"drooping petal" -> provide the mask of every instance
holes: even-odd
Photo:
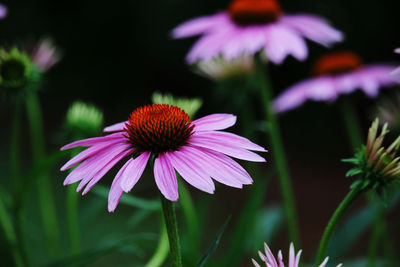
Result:
[[[188,142],[189,144],[206,148],[223,153],[230,156],[240,159],[245,160],[257,162],[265,162],[265,159],[257,154],[252,152],[245,149],[239,148],[226,143],[201,136],[191,136]]]
[[[171,201],[177,201],[179,197],[178,190],[178,186],[176,178],[175,170],[174,170],[172,165],[164,154],[160,154],[155,160],[154,165],[154,175],[156,184],[160,191],[164,196],[167,199]]]
[[[65,150],[81,146],[91,146],[101,142],[111,141],[109,140],[117,139],[126,140],[125,136],[124,138],[124,133],[120,132],[118,133],[116,133],[101,137],[97,137],[80,140],[66,145],[61,148],[60,150]]]
[[[205,116],[194,121],[193,122],[193,123],[195,125],[194,132],[207,131],[222,130],[230,127],[234,125],[236,122],[237,117],[235,115],[229,114],[213,114],[211,115]]]
[[[188,157],[199,163],[199,165],[206,166],[206,169],[204,166],[203,168],[206,173],[217,181],[232,187],[242,188],[242,183],[240,179],[236,177],[238,174],[228,168],[223,164],[221,164],[217,161],[213,160],[213,158],[204,153],[200,150],[193,147],[184,147],[179,151],[186,153]]]
[[[344,41],[344,34],[340,31],[334,28],[327,23],[325,19],[314,15],[302,14],[300,15],[285,15],[281,18],[280,22],[287,25],[292,28],[296,30],[305,37],[315,42],[328,47],[335,43]]]
[[[64,171],[74,166],[84,160],[94,155],[111,146],[112,145],[114,145],[122,140],[116,139],[108,141],[99,143],[94,145],[89,148],[86,149],[74,157],[61,167],[60,171]]]
[[[127,166],[125,171],[122,175],[120,179],[120,185],[122,189],[126,192],[130,192],[142,175],[144,171],[151,153],[149,152],[143,152],[135,159],[131,159],[129,164]]]
[[[132,159],[129,159],[118,172],[113,181],[109,192],[108,199],[108,211],[110,212],[114,212],[121,198],[124,191],[123,190],[120,185],[120,179],[121,175],[125,172],[126,168]]]
[[[208,175],[203,172],[201,168],[198,168],[197,164],[175,151],[176,152],[166,152],[165,155],[167,159],[173,166],[182,177],[186,181],[193,186],[199,189],[208,193],[213,194],[215,189],[215,187],[211,179]]]
[[[83,179],[78,186],[77,190],[78,192],[85,186],[87,182],[89,182],[82,193],[82,195],[83,195],[87,194],[94,185],[114,166],[121,160],[125,157],[133,152],[133,149],[128,149],[118,155],[109,162],[90,179],[90,181]]]
[[[305,60],[308,55],[308,49],[306,44],[303,38],[297,33],[290,28],[283,24],[279,23],[275,23],[269,25],[265,27],[265,52],[269,60],[276,64],[281,64],[288,55],[292,55],[297,59],[301,61]]]
[[[112,132],[123,131],[125,127],[125,124],[129,121],[125,121],[123,122],[117,123],[110,126],[105,127],[103,130],[105,132]]]
[[[273,105],[275,111],[279,113],[287,111],[295,108],[299,106],[304,103],[308,99],[319,101],[332,101],[336,99],[338,95],[338,91],[332,78],[328,76],[323,76],[323,77],[311,79],[306,80],[286,89],[284,92],[275,99]]]
[[[376,97],[379,91],[379,88],[382,87],[392,86],[395,84],[400,82],[395,76],[391,75],[391,72],[396,68],[391,65],[371,65],[365,67],[358,71],[354,72],[355,78],[358,82],[358,86],[370,97]]]
[[[229,19],[225,13],[221,13],[217,14],[208,16],[204,16],[192,19],[176,27],[172,32],[172,37],[177,39],[182,38],[194,36],[207,32],[212,31],[214,27],[215,27],[228,20]]]
[[[260,146],[243,137],[227,132],[214,131],[210,132],[200,132],[192,134],[195,136],[200,136],[214,140],[222,142],[225,142],[233,146],[236,146],[245,149],[256,151],[267,152],[267,150]]]

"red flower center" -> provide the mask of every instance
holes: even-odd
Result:
[[[264,24],[276,21],[280,17],[282,13],[281,7],[277,0],[233,0],[230,5],[228,12],[232,20],[237,24],[243,26],[251,25]]]
[[[362,61],[360,57],[356,54],[352,52],[338,52],[334,53],[330,53],[319,58],[316,62],[314,66],[314,74],[318,76],[329,74],[334,75],[341,74],[358,69],[362,66]]]
[[[133,146],[139,151],[149,151],[153,153],[158,153],[178,150],[181,146],[186,144],[193,131],[194,126],[189,116],[184,111],[177,107],[163,104],[155,104],[138,108],[131,113],[125,130],[128,134],[129,139]]]

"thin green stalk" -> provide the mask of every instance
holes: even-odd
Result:
[[[12,252],[15,264],[15,266],[20,267],[26,266],[26,263],[19,247],[15,233],[12,223],[12,221],[7,211],[4,203],[2,197],[0,197],[0,224],[3,229],[5,237],[7,241]]]
[[[47,170],[43,170],[40,174],[40,179],[38,182],[38,191],[40,206],[46,245],[49,255],[54,256],[60,253],[59,230],[56,216],[54,200],[51,188],[50,177]],[[27,117],[30,125],[33,162],[34,166],[38,165],[45,156],[45,146],[43,129],[42,116],[38,98],[36,94],[32,93],[26,98]]]
[[[265,113],[269,126],[267,130],[271,144],[271,148],[270,150],[273,154],[273,159],[270,161],[275,161],[276,169],[277,169],[281,192],[283,200],[288,231],[289,231],[289,237],[296,247],[300,247],[300,240],[298,226],[298,222],[291,182],[281,138],[277,118],[272,105],[272,88],[270,84],[268,74],[262,63],[258,61],[257,68],[257,74],[259,82],[259,86],[261,87]]]
[[[19,101],[16,101],[13,116],[10,140],[10,160],[11,174],[13,189],[13,193],[15,197],[18,193],[19,189],[19,185],[21,181],[20,167],[19,146],[19,134],[20,130],[21,110],[21,105]]]
[[[67,211],[67,215],[68,229],[70,244],[70,250],[72,254],[78,254],[80,251],[80,231],[79,227],[78,206],[78,195],[76,191],[77,185],[70,185],[67,190],[67,201],[66,199],[67,208],[66,206]]]
[[[166,197],[160,195],[165,222],[168,235],[172,265],[174,267],[182,267],[182,263],[179,238],[176,217],[173,202],[170,201],[164,198]]]
[[[352,150],[360,148],[363,142],[363,135],[361,131],[361,127],[355,110],[353,105],[350,103],[348,99],[343,99],[340,104],[340,107],[342,116],[345,126],[349,140]]]
[[[384,206],[381,206],[378,211],[375,218],[373,231],[372,232],[369,246],[368,257],[368,261],[367,266],[369,267],[373,267],[375,266],[378,253],[379,243],[382,237],[383,232],[384,228],[383,223],[385,212],[386,211]]]
[[[185,219],[188,231],[188,235],[189,251],[191,255],[190,257],[197,260],[198,258],[200,233],[199,235],[199,223],[196,210],[194,206],[193,201],[188,190],[186,186],[182,181],[182,179],[178,179],[179,185],[178,187],[179,191],[180,201],[180,205],[182,208],[183,215]]]
[[[327,225],[319,245],[316,261],[317,267],[325,259],[328,246],[331,236],[335,227],[340,219],[344,213],[356,199],[360,196],[363,191],[358,187],[349,192],[343,200],[335,211]]]
[[[165,261],[168,255],[169,247],[167,230],[165,224],[164,220],[162,219],[160,234],[159,241],[156,249],[155,252],[149,261],[145,266],[146,267],[160,267]]]

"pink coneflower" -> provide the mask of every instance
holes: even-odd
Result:
[[[231,133],[220,131],[234,125],[236,121],[236,116],[229,114],[214,114],[192,121],[184,111],[174,106],[156,104],[138,108],[132,113],[127,121],[105,128],[105,132],[116,132],[106,136],[91,138],[74,142],[61,148],[63,150],[81,146],[89,147],[64,165],[61,170],[66,170],[82,162],[79,166],[72,171],[64,181],[64,185],[70,184],[81,181],[77,189],[85,194],[117,163],[127,157],[130,157],[114,178],[109,194],[108,207],[109,212],[114,211],[123,193],[130,191],[139,180],[150,158],[154,158],[154,178],[159,189],[166,199],[173,201],[178,201],[178,191],[175,170],[180,174],[185,181],[197,188],[211,194],[215,191],[215,187],[211,177],[217,181],[232,187],[240,188],[244,185],[253,183],[250,175],[237,163],[228,156],[244,160],[259,162],[264,162],[265,159],[249,150],[266,152],[266,150],[244,138]]]
[[[52,40],[47,38],[40,41],[36,48],[34,50],[32,54],[32,61],[39,67],[40,71],[46,71],[53,67],[61,58],[61,55],[59,51],[55,45],[54,45]]]
[[[261,259],[265,264],[265,266],[270,267],[284,267],[285,265],[283,262],[282,252],[280,250],[278,253],[277,261],[276,259],[272,253],[270,249],[266,243],[264,243],[265,252],[265,256],[261,251],[259,251],[259,255]],[[302,250],[298,251],[297,255],[295,255],[295,251],[293,243],[291,243],[290,246],[288,267],[298,267]],[[328,261],[328,257],[318,266],[321,267],[325,267]],[[261,267],[253,258],[252,261],[255,267]],[[337,265],[337,267],[343,266],[342,265],[342,264]]]
[[[263,50],[269,60],[277,64],[282,63],[286,56],[291,55],[300,60],[307,59],[308,51],[304,38],[307,38],[315,42],[325,46],[329,46],[334,43],[342,41],[344,37],[342,33],[328,25],[326,21],[318,16],[302,14],[296,15],[285,15],[277,0],[233,0],[227,10],[210,16],[205,16],[193,19],[179,26],[173,30],[173,38],[183,38],[198,35],[203,35],[193,47],[186,57],[188,63],[193,63],[200,60],[208,60],[220,54],[224,57],[228,59],[234,58],[243,53],[254,54],[259,51]]]
[[[298,83],[286,90],[274,100],[274,108],[276,112],[284,112],[299,106],[307,100],[322,101],[333,102],[341,94],[349,94],[360,88],[367,96],[372,98],[377,96],[381,87],[386,87],[394,85],[398,81],[391,73],[395,67],[388,64],[381,64],[363,65],[361,58],[356,54],[352,52],[334,52],[321,57],[316,63],[314,69],[315,77]]]

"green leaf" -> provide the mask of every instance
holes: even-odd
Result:
[[[207,252],[204,255],[197,264],[196,267],[200,267],[204,266],[204,265],[210,257],[215,251],[226,228],[231,218],[231,216],[229,216],[218,232],[214,241]]]
[[[158,199],[156,200],[149,200],[143,199],[126,194],[125,194],[120,198],[120,203],[132,206],[137,208],[151,210],[159,210],[160,208],[160,204]],[[97,185],[90,191],[92,192],[99,196],[103,197],[107,199],[108,197],[109,189],[106,187],[101,185]]]
[[[351,163],[357,165],[359,164],[360,160],[357,158],[349,158],[347,159],[343,159],[340,161],[347,163]]]
[[[362,170],[359,168],[352,168],[354,169],[350,169],[346,174],[346,177],[349,177],[357,175],[362,173]]]

